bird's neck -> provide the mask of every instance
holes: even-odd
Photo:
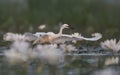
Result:
[[[58,34],[62,34],[62,32],[64,28],[62,28],[64,27],[60,28],[60,30]]]

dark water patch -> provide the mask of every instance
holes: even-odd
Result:
[[[112,63],[108,65],[109,64],[105,64],[105,62],[106,62],[108,58],[118,57],[120,60],[120,55],[102,55],[88,54],[84,54],[74,55],[68,54],[66,57],[66,62],[65,60],[64,66],[60,67],[60,66],[47,65],[47,64],[43,66],[42,67],[40,62],[33,62],[33,64],[28,63],[26,64],[10,65],[4,61],[3,57],[0,57],[1,58],[0,61],[0,74],[5,75],[22,75],[20,74],[25,75],[36,75],[40,74],[45,75],[54,75],[52,74],[57,75],[89,75],[93,74],[96,75],[96,71],[97,73],[99,72],[104,73],[104,69],[106,72],[106,68],[108,72],[108,69],[110,73],[117,75],[119,75],[119,67],[120,69],[119,65],[120,61],[117,62],[119,63]],[[39,66],[39,70],[38,68]],[[113,72],[114,71],[116,72]]]

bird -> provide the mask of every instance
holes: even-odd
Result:
[[[75,40],[78,41],[82,40],[95,41],[100,40],[98,39],[102,38],[102,35],[99,33],[95,33],[91,35],[94,37],[90,38],[86,38],[82,36],[80,35],[82,34],[77,33],[71,34],[73,35],[65,34],[62,33],[63,29],[68,28],[69,28],[69,25],[67,24],[63,24],[60,29],[59,33],[56,34],[52,32],[49,32],[40,37],[37,38],[33,43],[33,45],[40,44],[44,44],[48,43],[53,44],[63,44],[67,41],[71,41]]]

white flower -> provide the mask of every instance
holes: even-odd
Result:
[[[43,24],[38,27],[41,31],[42,30],[46,28],[46,26],[47,25]]]
[[[9,33],[4,34],[3,39],[6,41],[13,41],[11,42],[16,41],[32,41],[36,39],[37,38],[33,35],[31,36],[27,36],[25,33],[25,35],[14,33],[7,32]]]
[[[63,63],[64,61],[64,55],[62,50],[58,49],[56,44],[52,45],[36,45],[38,46],[34,49],[34,53],[37,59],[38,58],[39,58],[41,62],[48,64],[55,65],[60,64],[58,63]]]
[[[111,58],[107,58],[105,61],[105,65],[118,64],[119,62],[119,58],[117,57],[113,57]]]
[[[10,48],[11,49],[7,50],[4,51],[4,55],[6,59],[10,64],[14,64],[23,63],[29,61],[29,60],[34,58],[33,52],[31,48],[30,49],[30,44],[28,42],[22,41],[14,41],[10,47]]]
[[[16,41],[12,43],[11,48],[13,48],[19,51],[20,52],[25,52],[30,48],[30,44],[27,42],[20,41]]]
[[[69,52],[77,51],[76,47],[72,45],[70,45],[62,44],[61,46],[60,44],[60,49],[64,51],[62,52],[68,52],[71,53]]]
[[[77,37],[81,34],[78,33],[74,33],[73,35],[72,33],[72,36]]]
[[[10,64],[14,64],[23,63],[27,61],[29,59],[26,57],[27,56],[19,52],[14,49],[10,48],[12,49],[4,51],[4,55],[6,59]]]
[[[107,40],[103,42],[100,43],[102,44],[100,44],[103,49],[112,50],[116,52],[120,51],[120,39],[117,43],[116,39],[110,39],[112,40]]]
[[[36,50],[41,51],[51,49],[57,49],[57,45],[55,44],[51,44],[49,45],[37,45],[35,48]]]

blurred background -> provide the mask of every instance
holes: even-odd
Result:
[[[37,31],[41,31],[38,28],[39,25],[45,24],[47,28],[45,30],[41,30],[44,31],[52,31],[57,33],[59,25],[66,23],[74,27],[74,30],[65,30],[65,32],[71,33],[75,32],[79,32],[83,34],[84,35],[90,35],[90,34],[95,32],[99,32],[103,34],[103,39],[116,38],[120,39],[120,32],[119,34],[120,24],[120,14],[119,16],[120,10],[120,0],[0,0],[0,38],[2,39],[3,34],[7,32],[13,32],[18,33],[31,32],[33,33]]]
[[[8,32],[20,33],[29,32],[33,33],[38,32],[46,32],[51,31],[57,33],[59,30],[60,25],[66,23],[70,25],[74,28],[73,30],[69,29],[65,29],[65,33],[73,34],[71,33],[78,32],[82,34],[82,35],[86,37],[90,37],[91,33],[93,33],[98,32],[103,34],[103,38],[96,43],[98,43],[103,40],[115,38],[120,39],[120,0],[0,0],[0,52],[6,49],[6,47],[10,45],[7,41],[7,43],[2,39],[4,34]],[[41,75],[39,74],[46,75],[55,75],[54,72],[56,72],[56,75],[107,75],[120,75],[120,56],[118,57],[114,56],[92,56],[94,57],[88,56],[79,56],[67,66],[61,68],[47,67],[43,68],[42,72],[38,74],[34,74],[34,70],[37,65],[32,64],[27,67],[28,68],[22,67],[21,65],[10,67],[12,66],[8,66],[8,64],[3,61],[3,56],[0,56],[0,75]],[[40,31],[37,27],[41,25],[46,25],[46,28]],[[71,60],[71,57],[68,58]],[[92,43],[93,44],[97,42]],[[49,73],[52,72],[51,74]]]

